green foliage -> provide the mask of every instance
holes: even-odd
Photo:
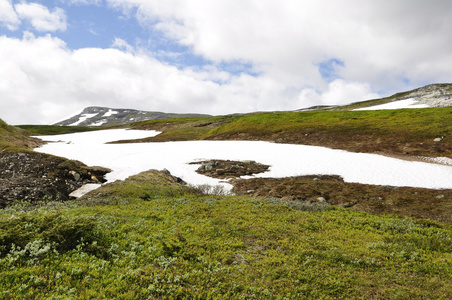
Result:
[[[10,246],[3,248],[0,260],[0,294],[3,299],[45,298],[96,299],[279,299],[426,299],[451,298],[452,270],[452,228],[449,224],[390,216],[380,216],[342,209],[296,210],[279,199],[262,199],[234,196],[194,196],[156,197],[143,201],[137,194],[102,206],[76,206],[55,212],[53,207],[27,212],[17,212],[18,218],[11,218],[11,210],[0,212],[1,236]],[[86,245],[102,245],[101,255]]]
[[[89,131],[100,130],[99,128],[95,128],[83,126],[67,126],[45,125],[20,125],[16,127],[18,127],[28,132],[29,134],[34,135],[55,135],[73,133],[84,132]]]
[[[67,218],[58,213],[50,213],[37,216],[26,215],[19,217],[15,216],[8,219],[0,220],[0,257],[16,250],[29,251],[30,245],[34,245],[44,243],[59,251],[69,251],[81,247],[87,252],[95,255],[106,256],[107,239],[103,233],[97,229],[97,224],[93,218],[80,216],[73,218]]]
[[[265,136],[284,131],[298,131],[303,130],[302,133],[312,134],[321,131],[327,131],[338,135],[361,134],[376,134],[381,136],[404,133],[410,136],[425,137],[436,137],[440,135],[444,135],[452,130],[452,124],[449,119],[452,115],[452,108],[440,108],[438,109],[417,109],[395,110],[363,111],[321,111],[290,113],[285,112],[277,113],[266,113],[245,115],[237,121],[227,124],[211,131],[209,135],[221,135],[235,133],[245,132],[255,136]]]

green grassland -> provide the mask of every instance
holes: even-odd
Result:
[[[67,126],[45,125],[20,125],[16,127],[18,127],[33,135],[54,135],[74,133],[90,131],[99,130],[102,128],[80,126]]]
[[[325,110],[306,112],[281,112],[223,116],[206,118],[195,118],[189,119],[148,121],[132,124],[132,128],[159,130],[163,132],[155,137],[141,140],[142,141],[201,140],[213,139],[218,140],[262,140],[323,146],[359,152],[384,152],[390,154],[406,155],[441,156],[452,157],[452,107],[447,108],[411,109],[369,111],[329,111]],[[434,142],[435,138],[444,137],[440,142]]]
[[[327,207],[316,209],[288,205],[279,199],[235,196],[202,195],[195,189],[176,185],[151,170],[122,182],[105,186],[100,190],[81,200],[63,203],[51,203],[32,208],[18,205],[0,211],[0,298],[5,299],[450,299],[452,295],[452,228],[449,224],[390,215],[380,216],[350,210]]]

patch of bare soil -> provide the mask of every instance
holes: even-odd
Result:
[[[265,165],[251,160],[245,161],[218,160],[217,160],[209,160],[207,161],[193,162],[190,164],[198,164],[202,165],[196,170],[197,173],[211,177],[221,179],[237,178],[243,176],[247,175],[251,175],[265,172],[269,169],[270,165]]]
[[[452,189],[437,190],[407,187],[379,186],[344,182],[340,176],[314,175],[316,176],[305,176],[281,178],[267,178],[237,179],[230,181],[234,186],[232,191],[239,195],[249,195],[259,197],[272,197],[295,201],[321,202],[340,207],[348,207],[355,210],[379,214],[392,214],[452,223]]]

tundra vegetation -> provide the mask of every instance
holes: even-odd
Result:
[[[378,194],[368,186],[347,186],[335,177],[301,178],[307,188],[296,192],[285,183],[271,183],[281,189],[264,194],[266,185],[253,196],[213,194],[206,193],[206,187],[189,187],[177,184],[165,173],[151,170],[118,182],[107,184],[77,200],[63,202],[47,201],[32,203],[17,203],[0,210],[0,299],[424,299],[452,299],[452,224],[448,218],[435,219],[427,215],[406,214],[407,210],[359,210],[360,205],[367,208],[382,194],[387,207],[418,205],[422,200],[422,192],[402,189],[396,192],[379,187]],[[450,157],[452,108],[387,111],[325,111],[290,113],[271,113],[200,118],[159,120],[136,123],[133,128],[161,130],[162,134],[146,141],[197,139],[245,139],[314,144],[359,151]],[[445,216],[451,208],[450,191],[430,191],[433,200],[428,205],[440,207]],[[336,203],[359,203],[354,209],[342,207]],[[291,191],[290,197],[279,192],[284,189]],[[6,130],[19,130],[6,125]],[[443,137],[440,142],[432,141],[438,137]],[[320,197],[323,201],[310,201]]]

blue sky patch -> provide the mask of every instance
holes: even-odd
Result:
[[[341,68],[345,67],[345,63],[341,60],[336,58],[333,58],[322,62],[318,64],[318,68],[322,78],[329,82],[331,82],[335,80],[336,79],[341,78],[339,73]]]

